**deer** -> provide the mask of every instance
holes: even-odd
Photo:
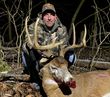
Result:
[[[54,58],[49,62],[42,67],[44,68],[41,68],[40,73],[39,73],[41,77],[42,81],[42,85],[45,92],[47,96],[48,97],[110,97],[110,70],[96,71],[86,72],[85,73],[73,74],[73,75],[69,72],[68,67],[68,63],[64,58],[64,53],[69,49],[74,48],[85,47],[86,45],[86,35],[87,33],[86,26],[84,26],[84,34],[82,40],[80,44],[76,44],[75,39],[76,41],[75,34],[75,27],[73,23],[73,43],[72,45],[65,48],[62,48],[60,52],[60,55]],[[39,18],[38,17],[35,24],[34,41],[34,48],[38,50],[48,49],[46,50],[48,50],[57,46],[61,45],[64,42],[62,41],[58,42],[54,39],[51,44],[45,45],[44,46],[40,45],[39,45],[37,37],[37,27],[39,20]],[[28,18],[27,16],[25,23],[26,34],[28,35],[28,39],[31,45],[32,44],[33,44],[29,36],[29,33],[27,27]]]

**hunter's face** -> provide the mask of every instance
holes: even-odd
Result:
[[[48,12],[44,14],[43,17],[43,21],[48,28],[51,28],[54,24],[56,20],[56,16],[57,17],[55,13],[49,12]]]

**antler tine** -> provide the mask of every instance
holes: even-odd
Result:
[[[86,47],[86,41],[87,29],[85,23],[84,25],[84,35],[82,41],[84,47]]]
[[[28,39],[29,44],[32,45],[33,45],[33,44],[30,37],[27,25],[29,19],[28,15],[25,20],[25,29]]]
[[[35,33],[34,37],[34,41],[35,45],[34,43],[35,49],[43,50],[50,49],[51,49],[60,45],[63,44],[64,41],[63,40],[59,42],[55,43],[56,42],[56,38],[53,39],[51,44],[45,45],[39,45],[38,40],[38,35],[37,28],[39,20],[39,19],[38,17],[35,24],[35,28],[34,35]]]
[[[74,23],[72,23],[73,29],[73,45],[75,45],[76,41],[76,34],[75,27]]]

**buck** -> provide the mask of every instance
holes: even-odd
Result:
[[[60,54],[60,56],[54,58],[48,63],[40,70],[40,74],[42,77],[42,85],[44,90],[48,97],[110,97],[110,70],[100,71],[95,71],[83,73],[77,75],[73,75],[69,72],[68,67],[68,63],[64,58],[64,54],[67,50],[71,48],[82,47],[86,46],[86,35],[87,31],[86,30],[86,26],[83,27],[85,28],[84,35],[80,44],[76,44],[75,41],[75,27],[73,24],[73,38],[74,36],[73,44],[70,46],[66,48],[62,48]],[[37,27],[39,20],[40,19],[37,19],[35,24],[34,43],[34,48],[37,49],[41,50],[46,49],[48,50],[62,44],[64,42],[62,41],[61,41],[57,43],[54,38],[53,43],[43,46],[38,44],[37,33],[36,34]],[[28,39],[31,45],[32,44],[33,44],[29,36],[29,33],[27,27],[28,18],[26,18],[25,24],[26,34],[28,35]]]

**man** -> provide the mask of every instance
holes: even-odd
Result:
[[[40,62],[42,58],[46,58],[50,60],[54,57],[59,55],[60,46],[61,47],[67,47],[69,45],[68,34],[66,28],[60,21],[57,15],[56,16],[56,11],[53,5],[49,3],[47,3],[43,5],[42,9],[42,13],[38,15],[39,20],[40,18],[39,23],[37,28],[38,38],[38,43],[41,45],[45,45],[50,44],[53,39],[56,38],[57,43],[58,42],[62,40],[63,40],[63,44],[54,48],[53,48],[49,51],[52,53],[48,54],[47,55],[47,50],[38,50],[34,49],[32,44],[30,45],[29,41],[28,43],[27,34],[26,36],[26,40],[24,44],[23,45],[23,50],[22,55],[23,63],[25,66],[25,71],[26,69],[29,73],[31,77],[31,81],[39,84],[38,80],[39,78],[37,74],[38,74],[39,70],[41,67],[41,66]],[[76,58],[74,54],[74,51],[73,50],[69,50],[69,51],[65,53],[65,58],[71,66],[71,64],[74,64]],[[34,31],[35,23],[31,23],[33,24],[29,25],[29,32],[31,39],[32,41],[34,37]]]

